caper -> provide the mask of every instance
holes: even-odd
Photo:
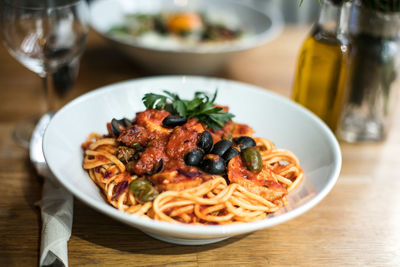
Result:
[[[198,166],[201,162],[203,158],[204,154],[204,152],[200,149],[194,149],[185,155],[184,159],[186,164],[190,166]]]
[[[200,168],[205,172],[211,174],[222,174],[226,171],[225,162],[220,156],[216,155],[209,154],[205,156],[202,163],[201,164]]]
[[[243,136],[235,138],[234,137],[233,142],[242,150],[243,150],[249,147],[253,147],[256,146],[256,143],[253,138],[252,138],[248,136]]]
[[[214,146],[210,153],[213,154],[221,156],[232,146],[232,142],[228,140],[222,140],[218,142],[214,145]]]
[[[171,128],[185,124],[187,121],[188,120],[184,117],[179,116],[175,115],[169,115],[171,116],[167,116],[162,122],[163,126],[165,127],[169,127]]]
[[[249,170],[252,172],[257,173],[261,171],[262,167],[263,164],[261,155],[259,151],[254,147],[250,147],[241,151],[241,157],[247,168]]]
[[[128,161],[126,165],[125,165],[127,172],[132,173],[134,173],[134,167],[136,163],[133,161],[129,161],[129,163]]]
[[[126,164],[132,157],[134,155],[135,151],[134,149],[124,146],[119,146],[117,149],[116,155],[118,159],[122,162]]]
[[[222,157],[227,163],[234,157],[240,153],[236,148],[232,147],[230,147],[223,155]]]
[[[204,131],[200,136],[198,141],[197,146],[203,149],[205,153],[209,153],[213,145],[213,138],[211,134],[207,131]]]
[[[143,147],[139,144],[141,143],[133,143],[130,147],[137,151],[142,151],[143,149]]]
[[[143,203],[148,202],[153,200],[157,197],[158,193],[156,189],[152,186],[150,182],[146,180],[141,180],[137,179],[132,181],[129,186],[129,189],[135,197],[140,203]]]
[[[224,139],[232,141],[233,135],[232,137],[232,133],[231,133],[227,132],[229,133],[224,133],[222,137],[222,139]]]

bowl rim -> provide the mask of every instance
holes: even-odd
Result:
[[[248,50],[249,49],[260,46],[276,38],[283,30],[283,19],[281,15],[277,13],[271,14],[259,10],[252,6],[244,4],[241,2],[221,0],[230,4],[242,7],[264,16],[270,22],[270,26],[262,32],[254,35],[250,42],[242,42],[241,44],[237,44],[233,46],[223,46],[222,48],[208,49],[204,51],[200,49],[191,48],[185,49],[179,49],[152,47],[146,45],[138,41],[135,41],[133,37],[130,41],[115,37],[99,29],[93,21],[92,14],[92,8],[101,2],[111,1],[109,0],[95,0],[89,3],[89,10],[90,18],[89,23],[91,28],[98,34],[104,38],[121,45],[134,48],[152,51],[163,52],[175,54],[196,54],[200,55],[205,54],[224,54]],[[121,2],[126,0],[117,0]]]
[[[189,234],[200,238],[203,236],[228,236],[252,232],[273,226],[290,220],[304,213],[312,208],[320,202],[323,198],[327,196],[335,184],[339,176],[341,170],[342,162],[341,150],[338,141],[326,124],[313,113],[289,99],[260,87],[237,81],[219,78],[189,75],[162,75],[128,80],[110,84],[98,88],[82,95],[69,102],[56,113],[50,122],[44,134],[42,147],[45,158],[49,168],[58,182],[71,193],[81,201],[90,207],[104,214],[129,225],[133,225],[139,229],[144,229],[165,232],[172,234]],[[245,89],[264,93],[273,99],[281,101],[304,113],[323,131],[332,149],[334,163],[333,168],[324,187],[312,198],[297,208],[270,218],[258,221],[245,223],[224,225],[195,225],[177,224],[149,219],[132,215],[121,211],[108,204],[99,206],[98,201],[86,195],[79,193],[71,183],[67,179],[59,178],[63,176],[50,162],[47,148],[49,131],[52,127],[52,122],[73,107],[89,98],[120,88],[127,84],[139,82],[148,82],[159,79],[181,80],[183,76],[196,82],[203,80],[214,80],[223,82],[228,86],[231,84],[247,88]]]

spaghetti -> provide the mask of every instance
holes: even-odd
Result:
[[[201,167],[185,164],[185,158],[190,151],[199,150],[198,146],[200,135],[208,130],[212,136],[214,147],[219,140],[229,138],[233,140],[241,136],[252,137],[253,131],[249,126],[230,121],[219,131],[210,130],[205,124],[193,119],[175,127],[163,127],[163,120],[171,114],[163,110],[148,109],[137,114],[135,122],[108,124],[109,135],[91,134],[82,145],[84,152],[83,166],[93,181],[103,192],[107,202],[119,210],[138,216],[174,223],[197,224],[225,224],[249,222],[266,218],[269,214],[277,211],[287,203],[286,195],[300,183],[304,174],[297,158],[291,151],[276,148],[272,142],[264,138],[254,138],[255,145],[251,148],[261,155],[262,164],[258,171],[252,171],[247,168],[243,157],[238,154],[225,162],[226,168],[223,173],[207,173]],[[233,141],[231,150],[240,151],[241,147]],[[213,159],[221,160],[219,156],[214,155]]]

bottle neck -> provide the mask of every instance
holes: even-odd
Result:
[[[339,24],[340,17],[341,5],[336,5],[332,3],[332,2],[328,0],[323,0],[322,3],[319,16],[317,23],[318,26],[323,32],[331,34],[335,34],[338,32]]]
[[[339,1],[323,0],[320,11],[316,26],[316,30],[317,38],[322,39],[337,39],[343,37],[347,33],[350,4],[348,3],[343,3],[343,4]]]

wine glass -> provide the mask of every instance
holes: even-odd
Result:
[[[55,112],[61,102],[60,97],[70,88],[75,78],[79,65],[80,57],[83,51],[89,27],[88,25],[89,15],[88,6],[85,0],[3,0],[1,11],[1,18],[3,41],[10,54],[28,69],[39,75],[42,80],[43,91],[46,99],[46,112]],[[16,141],[26,147],[29,145],[30,137],[36,121],[32,117],[31,121],[25,120],[18,123],[14,130],[14,137]]]

